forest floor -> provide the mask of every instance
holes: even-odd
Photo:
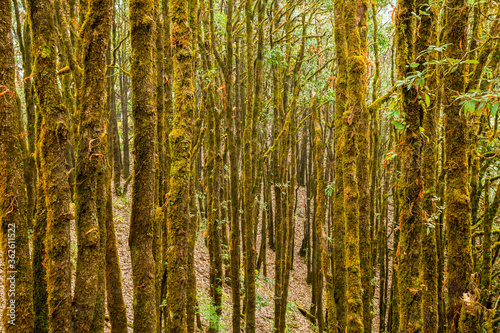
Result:
[[[294,268],[290,276],[289,299],[289,306],[287,310],[287,318],[288,332],[300,332],[306,333],[316,331],[309,321],[298,311],[296,304],[308,310],[310,309],[311,295],[311,288],[306,282],[307,266],[303,258],[298,255],[303,236],[304,210],[300,208],[305,201],[305,190],[301,188],[298,192],[298,203],[295,242],[295,255]],[[127,314],[129,323],[133,323],[133,290],[130,252],[128,244],[131,199],[129,187],[129,195],[122,197],[114,197],[113,206],[118,249],[122,274],[124,300],[127,306]],[[268,248],[266,257],[268,275],[266,279],[260,272],[256,283],[257,303],[256,319],[257,332],[273,332],[274,306],[274,252]],[[208,249],[205,243],[205,226],[203,221],[198,232],[195,253],[195,263],[199,309],[199,313],[203,327],[199,332],[205,332],[207,327],[210,314],[209,281],[209,256]],[[229,284],[224,284],[223,305],[223,312],[221,320],[221,332],[231,332],[231,311],[232,307],[231,290]],[[76,236],[74,219],[72,223],[71,248],[71,254],[73,270],[73,284],[75,279],[76,255]],[[3,290],[3,278],[0,277],[0,309],[5,308],[5,300]],[[257,253],[260,246],[260,226],[256,245]],[[110,323],[106,320],[106,332],[110,332]],[[3,265],[0,261],[0,275],[3,277]],[[1,321],[0,322],[0,332],[4,332]],[[132,332],[131,327],[128,332]]]
[[[290,274],[289,305],[287,312],[287,322],[290,332],[300,332],[306,333],[315,331],[311,324],[298,310],[295,303],[309,311],[311,299],[311,288],[306,282],[307,266],[303,258],[297,256],[303,237],[303,231],[304,211],[298,208],[295,241],[295,252],[294,271]],[[115,223],[120,261],[122,273],[124,298],[127,306],[127,313],[129,322],[133,323],[133,291],[131,262],[128,241],[130,210],[130,194],[125,197],[114,197],[114,205]],[[257,332],[273,332],[274,306],[274,252],[268,248],[266,257],[268,277],[264,278],[260,273],[256,283],[256,302],[257,306],[256,317]],[[210,307],[209,286],[209,255],[205,240],[206,225],[202,222],[198,231],[195,252],[195,265],[200,318],[204,329],[197,332],[206,332],[211,311]],[[231,311],[232,307],[231,290],[229,284],[224,284],[223,301],[223,312],[221,320],[221,332],[231,332]],[[301,207],[300,202],[305,199],[305,190],[301,189],[298,193],[299,207]],[[260,248],[260,229],[259,227],[256,249]],[[109,333],[109,322],[107,325]]]
[[[307,271],[307,265],[304,258],[298,255],[304,234],[306,192],[304,188],[300,188],[297,193],[297,217],[295,231],[295,257],[290,278],[289,299],[289,305],[287,309],[287,318],[288,332],[315,332],[316,328],[298,311],[297,305],[309,310],[311,306],[311,287],[306,283]],[[128,322],[133,324],[133,291],[131,262],[128,241],[131,199],[130,192],[124,197],[114,197],[113,206],[118,247],[122,276],[124,297],[127,307]],[[256,284],[256,299],[257,309],[256,316],[257,332],[272,332],[274,313],[274,273],[275,253],[268,248],[266,252],[267,268],[267,278],[262,275],[263,268],[259,273]],[[199,332],[204,332],[208,326],[208,321],[211,313],[209,291],[209,254],[205,241],[206,225],[202,222],[198,232],[195,253],[195,264],[199,307],[198,311],[203,327]],[[221,332],[231,332],[231,315],[232,303],[230,286],[225,283],[223,297],[223,312],[221,320]],[[374,318],[372,331],[378,331],[378,306],[379,290],[377,282],[374,300]],[[72,249],[73,273],[75,275],[76,259],[76,238],[74,221],[72,221]],[[5,301],[3,293],[3,279],[0,279],[0,309],[4,309]],[[256,247],[258,253],[261,240],[260,219]],[[110,332],[110,323],[106,321],[106,332]],[[3,268],[0,262],[0,275],[3,275]],[[4,332],[1,322],[0,323],[0,332]],[[392,244],[392,236],[389,240]],[[131,327],[128,332],[132,332]]]

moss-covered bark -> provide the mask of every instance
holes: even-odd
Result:
[[[106,235],[106,190],[108,178],[110,178],[112,174],[108,174],[108,157],[111,162],[112,155],[108,154],[108,149],[111,147],[105,147],[104,151],[106,156],[105,169],[100,171],[96,186],[96,202],[99,232],[100,243],[97,255],[94,259],[97,265],[97,280],[96,287],[95,306],[91,324],[88,332],[103,333],[104,331],[105,310],[106,312],[105,303],[106,297],[105,292],[106,288],[105,277],[105,261],[106,249],[105,245]],[[109,137],[106,134],[103,140],[105,146],[108,146]]]
[[[77,91],[79,102],[79,118],[75,194],[75,207],[77,230],[78,250],[75,289],[73,302],[74,308],[74,326],[75,332],[88,332],[91,328],[97,300],[102,298],[103,281],[98,281],[104,267],[102,261],[95,258],[105,255],[100,246],[101,228],[105,228],[104,218],[105,214],[104,181],[106,166],[105,160],[106,150],[105,132],[103,118],[106,106],[106,52],[110,36],[112,12],[112,0],[97,0],[89,1],[85,20],[80,28],[80,42],[82,49],[82,65],[83,73],[81,85]]]
[[[0,80],[3,86],[2,96],[0,96],[0,225],[0,238],[2,252],[4,296],[6,302],[2,314],[2,323],[5,332],[33,332],[33,279],[29,252],[28,233],[28,223],[26,186],[23,176],[23,157],[21,153],[22,138],[20,124],[21,115],[17,110],[15,78],[15,64],[12,28],[12,10],[10,1],[2,0],[0,4],[0,38],[2,42],[0,46]]]
[[[360,243],[359,227],[360,219],[358,208],[360,198],[356,176],[356,172],[358,153],[358,138],[359,124],[368,120],[363,118],[366,109],[364,93],[365,88],[363,83],[366,76],[366,64],[362,53],[360,33],[357,27],[356,15],[357,9],[357,1],[351,0],[345,0],[344,17],[348,56],[347,63],[347,103],[343,118],[344,133],[343,164],[344,198],[344,211],[346,222],[346,243],[347,299],[348,308],[347,327],[347,332],[358,333],[364,332],[363,319],[363,307],[359,249]]]
[[[45,242],[47,225],[47,215],[45,197],[44,193],[43,178],[40,176],[37,188],[36,210],[34,218],[34,223],[32,243],[33,245],[32,259],[33,275],[33,296],[34,318],[34,333],[48,333],[48,306],[47,283],[47,269],[44,263],[47,259]],[[42,119],[42,115],[39,111],[36,118],[36,140],[37,144],[35,150],[35,157],[37,170],[41,170],[40,167],[41,163],[40,156],[40,135]]]
[[[422,294],[419,272],[419,265],[421,246],[422,208],[423,181],[421,168],[422,158],[422,141],[420,130],[422,124],[423,112],[422,107],[418,104],[417,87],[404,85],[400,89],[399,109],[404,110],[406,126],[403,135],[403,143],[401,147],[401,157],[404,162],[402,166],[402,172],[399,185],[401,193],[401,208],[399,220],[401,230],[397,253],[398,257],[398,282],[400,309],[399,313],[400,317],[399,328],[401,332],[416,332],[422,328],[420,307]],[[412,13],[415,9],[415,0],[400,0],[398,4],[396,33],[396,65],[399,80],[404,80],[411,73],[412,69],[409,65],[414,61],[415,53],[414,45],[415,39],[415,20]]]
[[[161,4],[162,8],[163,30],[164,62],[164,89],[164,127],[163,146],[165,151],[164,190],[165,198],[160,202],[163,206],[164,219],[162,223],[162,258],[164,259],[161,268],[162,276],[160,296],[162,304],[166,297],[168,288],[167,279],[167,262],[166,262],[168,247],[168,224],[166,218],[167,206],[165,205],[170,186],[170,167],[171,161],[170,154],[169,135],[171,131],[173,120],[173,98],[172,94],[173,78],[173,67],[172,50],[170,36],[170,30],[171,22],[169,12],[170,0],[162,0]],[[161,318],[157,319],[161,321],[160,325],[168,325],[167,307],[162,307]]]
[[[369,165],[370,151],[370,138],[369,121],[370,115],[364,100],[361,104],[361,111],[360,120],[357,125],[356,138],[356,142],[358,153],[356,164],[356,173],[359,195],[358,199],[359,221],[359,242],[360,260],[363,306],[363,322],[366,332],[371,332],[372,318],[371,312],[372,306],[372,298],[373,294],[371,281],[372,277],[371,243],[370,228],[375,229],[375,226],[370,226],[370,187],[369,183],[370,179]],[[357,4],[357,16],[358,28],[361,40],[361,54],[365,56],[368,52],[367,43],[367,14],[368,0],[360,0]],[[359,94],[366,95],[367,85],[367,78],[365,74],[359,77]]]
[[[57,56],[56,49],[54,11],[52,2],[44,0],[31,0],[27,2],[28,16],[31,24],[33,58],[34,62],[34,81],[39,110],[41,117],[40,135],[38,144],[39,150],[41,176],[44,189],[47,214],[47,227],[45,243],[47,254],[47,277],[49,324],[49,332],[72,332],[70,241],[70,191],[67,179],[65,163],[67,142],[69,137],[68,121],[66,111],[62,103],[62,97],[56,79],[56,62]]]
[[[333,279],[330,264],[330,260],[328,252],[328,246],[326,240],[326,236],[324,232],[325,227],[326,205],[325,176],[324,158],[325,148],[322,131],[320,115],[318,111],[316,95],[312,96],[312,118],[314,123],[315,135],[315,161],[316,183],[316,200],[317,206],[315,220],[315,230],[317,239],[318,251],[320,255],[321,263],[321,267],[318,278],[322,280],[324,276],[326,291],[326,301],[328,318],[332,318],[328,323],[327,332],[334,332],[336,325],[334,320],[335,316],[335,304],[332,304],[333,296]],[[318,317],[318,325],[320,333],[324,330],[322,318],[322,312]]]
[[[282,146],[278,145],[279,149],[273,150],[272,163],[275,203],[274,212],[275,220],[274,227],[276,231],[273,243],[275,251],[275,284],[274,307],[274,329],[279,331],[279,327],[281,327],[282,313],[283,304],[282,297],[282,269],[283,263],[282,259],[283,255],[283,235],[282,200],[281,177],[281,169],[280,167],[281,161],[279,152]],[[281,83],[279,79],[280,69],[276,64],[272,68],[272,92],[273,114],[273,132],[274,140],[278,140],[280,133],[280,128],[282,125],[280,110],[281,101],[280,100]],[[273,17],[277,17],[273,20],[273,28],[276,29],[279,23],[277,18],[279,14],[279,1],[275,1],[272,9]],[[270,43],[271,47],[277,47],[274,43],[272,34],[270,34]]]
[[[344,136],[343,132],[344,126],[342,121],[347,101],[346,97],[347,91],[347,49],[344,20],[344,0],[336,0],[334,5],[335,27],[335,41],[337,56],[337,78],[335,84],[335,89],[336,95],[335,106],[334,125],[335,131],[334,135],[335,157],[334,167],[335,175],[335,180],[333,218],[333,235],[334,243],[333,247],[334,257],[334,289],[336,312],[336,321],[329,317],[329,322],[332,321],[341,328],[345,329],[347,324],[347,310],[346,285],[347,287],[345,242],[346,224],[344,212],[343,156]]]
[[[122,117],[122,121],[123,153],[123,178],[128,179],[130,175],[130,161],[129,138],[128,131],[129,133],[128,116],[128,97],[128,81],[126,76],[120,73],[120,94],[121,98],[120,100]],[[125,185],[122,194],[126,191]]]
[[[153,250],[153,225],[154,221],[153,210],[155,191],[155,169],[154,165],[155,157],[156,121],[154,94],[153,56],[154,40],[153,34],[154,28],[154,4],[152,0],[129,0],[130,9],[131,39],[132,53],[131,64],[132,96],[132,113],[134,124],[134,150],[135,160],[133,174],[131,222],[129,240],[133,273],[134,295],[134,332],[154,332],[156,328],[155,266]],[[185,264],[184,269],[188,268]]]
[[[221,155],[220,116],[219,112],[216,108],[215,99],[215,77],[207,77],[208,82],[206,87],[204,87],[201,106],[206,115],[206,122],[209,130],[205,139],[205,190],[207,198],[207,207],[206,211],[207,223],[207,243],[209,252],[210,268],[210,294],[214,315],[211,316],[208,331],[211,332],[219,332],[220,318],[222,311],[222,286],[223,280],[221,238],[220,180],[222,156]],[[210,45],[213,50],[215,50],[215,35],[213,8],[213,1],[209,1],[209,17],[204,21],[205,29],[205,42],[201,48],[201,52],[203,64],[203,68],[206,73],[213,67],[211,55],[205,46]]]
[[[234,0],[228,0],[226,13],[227,17],[226,26],[226,52],[224,74],[224,79],[225,87],[223,91],[223,101],[224,109],[225,129],[229,154],[230,170],[230,208],[228,216],[230,217],[230,247],[229,251],[230,255],[231,277],[232,311],[232,328],[234,332],[239,332],[241,323],[240,315],[241,311],[240,292],[240,283],[239,279],[240,271],[240,238],[239,215],[238,189],[239,174],[238,171],[238,155],[236,143],[235,126],[233,106],[233,21]]]
[[[188,277],[187,283],[186,319],[187,323],[186,325],[188,333],[195,332],[195,319],[198,315],[198,328],[202,327],[199,323],[200,320],[198,307],[196,278],[195,265],[195,250],[198,228],[200,219],[199,208],[196,203],[195,187],[196,181],[196,173],[202,169],[197,166],[192,165],[191,171],[190,196],[190,213],[193,217],[189,226],[188,249]]]
[[[195,106],[192,80],[193,78],[191,32],[189,21],[190,14],[187,1],[182,0],[171,0],[169,11],[171,22],[171,41],[173,49],[174,81],[175,109],[173,127],[169,137],[171,161],[170,180],[170,189],[167,201],[168,241],[167,266],[168,276],[167,309],[170,323],[167,332],[183,333],[187,330],[186,321],[188,266],[188,243],[191,219],[190,218],[190,174],[192,158],[191,154]]]
[[[247,0],[245,7],[246,67],[247,71],[246,94],[246,109],[245,126],[243,136],[243,151],[245,157],[243,161],[243,194],[244,202],[243,206],[244,214],[244,234],[245,244],[244,248],[245,288],[245,316],[246,322],[245,331],[251,333],[255,332],[255,301],[256,297],[255,284],[255,256],[254,233],[254,223],[255,223],[253,206],[255,201],[253,193],[253,169],[255,164],[252,150],[253,146],[253,137],[256,135],[254,119],[254,112],[256,112],[254,105],[254,79],[253,75],[254,71],[253,28],[252,22],[253,14],[253,0]]]
[[[35,212],[36,198],[36,180],[37,176],[35,162],[35,108],[32,81],[31,79],[23,80],[24,98],[26,107],[27,131],[27,146],[23,164],[27,195],[27,221],[30,228],[33,226],[33,220]],[[16,25],[17,42],[21,53],[23,68],[23,74],[25,78],[31,77],[32,71],[31,38],[30,33],[29,20],[25,20],[24,29],[21,22],[20,15],[19,6],[17,1],[13,1]]]
[[[111,326],[111,333],[124,333],[128,332],[127,323],[126,306],[123,298],[122,287],[122,279],[119,259],[117,245],[117,241],[113,215],[113,206],[111,186],[111,182],[109,177],[107,181],[106,196],[106,238],[105,242],[106,252],[105,256],[106,268],[106,286],[107,308],[109,315]]]
[[[446,171],[445,210],[445,219],[448,238],[447,247],[447,272],[448,304],[447,315],[450,332],[458,332],[459,318],[463,304],[462,297],[467,290],[472,267],[470,236],[470,207],[468,179],[467,145],[462,144],[467,140],[467,129],[466,116],[456,98],[465,88],[467,65],[461,64],[444,77],[444,86],[446,87],[443,98],[444,112],[445,146],[446,161],[444,167]],[[446,57],[453,59],[461,59],[466,52],[468,20],[468,11],[467,2],[463,0],[446,0],[444,40],[449,44],[446,50]]]
[[[423,142],[422,153],[422,174],[424,182],[424,192],[422,202],[422,212],[423,216],[422,233],[421,273],[422,285],[422,327],[424,332],[437,333],[438,325],[438,287],[436,235],[437,210],[434,202],[437,194],[436,187],[437,143],[437,131],[439,108],[438,100],[435,91],[437,87],[437,71],[432,68],[428,68],[430,76],[427,82],[430,91],[435,93],[430,98],[430,103],[425,110],[422,126],[426,138]],[[421,0],[416,2],[417,8],[429,15],[421,15],[420,33],[416,43],[416,52],[424,51],[429,45],[437,45],[438,37],[437,25],[438,19],[436,7],[432,6],[428,7],[429,1]],[[429,60],[436,59],[436,53],[424,57],[421,61],[424,62]]]

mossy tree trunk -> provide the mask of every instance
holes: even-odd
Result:
[[[173,97],[172,93],[173,79],[173,67],[172,48],[170,36],[171,22],[169,11],[170,4],[170,0],[162,0],[161,4],[162,8],[163,30],[164,62],[164,77],[163,81],[164,85],[164,125],[163,146],[165,151],[164,190],[165,197],[160,202],[163,206],[163,210],[165,218],[162,224],[162,255],[163,261],[161,269],[162,275],[160,298],[162,304],[166,299],[168,286],[167,281],[167,262],[166,262],[168,247],[168,226],[166,218],[167,206],[165,205],[170,186],[170,167],[171,163],[169,137],[172,128],[173,120]],[[163,306],[161,316],[163,319],[162,325],[167,325],[168,321],[167,312],[167,308]]]
[[[41,181],[44,187],[45,199],[47,214],[47,226],[45,243],[47,254],[47,279],[49,322],[49,332],[72,332],[71,287],[70,238],[70,190],[65,167],[66,149],[69,138],[69,130],[67,114],[62,101],[62,96],[56,80],[56,63],[57,55],[56,50],[54,9],[51,1],[43,0],[29,0],[26,5],[31,28],[34,66],[34,83],[39,108],[40,134],[38,145],[39,149]]]
[[[439,106],[436,94],[437,82],[437,71],[429,67],[430,76],[427,82],[431,95],[429,104],[425,109],[422,126],[426,138],[423,142],[422,155],[422,174],[424,181],[424,193],[422,201],[423,218],[422,231],[421,275],[422,283],[422,327],[424,332],[437,333],[438,325],[438,287],[436,235],[437,213],[434,201],[436,197],[437,133]],[[437,45],[438,38],[437,23],[437,8],[433,6],[428,7],[429,1],[423,0],[417,0],[417,10],[421,10],[428,15],[421,15],[420,36],[416,43],[416,53],[424,50],[430,45]],[[419,61],[423,63],[432,59],[436,59],[436,54],[432,53]]]
[[[206,173],[205,184],[207,200],[206,219],[207,217],[207,242],[209,251],[210,269],[209,275],[210,279],[210,295],[212,304],[212,310],[214,314],[210,317],[209,332],[219,332],[220,318],[222,311],[222,288],[223,280],[221,238],[220,184],[221,164],[222,160],[221,151],[220,122],[220,117],[219,112],[216,107],[215,94],[215,77],[207,77],[208,82],[203,91],[202,104],[203,111],[206,115],[206,125],[209,130],[206,136],[205,145],[205,161]],[[209,2],[209,22],[205,21],[205,31],[206,39],[201,50],[204,71],[205,70],[207,74],[212,67],[212,57],[205,46],[210,45],[210,49],[215,51],[215,34],[213,8],[213,0]]]
[[[253,0],[247,0],[245,5],[246,67],[247,71],[246,92],[246,111],[245,124],[243,136],[243,151],[245,157],[243,161],[243,194],[244,202],[243,206],[244,214],[244,231],[245,245],[244,249],[245,287],[245,316],[246,322],[245,331],[251,333],[255,332],[255,301],[256,297],[255,290],[255,255],[254,232],[254,204],[255,200],[253,191],[255,159],[253,152],[253,144],[256,126],[254,122],[254,112],[256,112],[254,105],[254,61],[253,56],[254,52],[253,41]]]
[[[344,210],[346,222],[346,254],[347,288],[346,294],[348,307],[347,322],[347,331],[354,333],[364,333],[363,318],[363,310],[359,247],[360,238],[359,233],[359,214],[358,207],[359,193],[356,175],[356,163],[358,155],[358,148],[357,135],[359,123],[368,120],[362,118],[366,107],[364,99],[364,86],[363,81],[366,74],[366,64],[362,53],[360,32],[357,27],[356,15],[357,9],[357,1],[351,0],[346,0],[344,11],[345,30],[347,38],[347,101],[346,109],[343,116],[344,135],[343,162],[344,204]]]
[[[171,21],[171,41],[173,49],[174,81],[173,89],[175,96],[175,111],[172,131],[169,136],[171,162],[170,177],[170,190],[168,194],[167,205],[168,240],[167,267],[168,275],[167,310],[170,323],[167,332],[176,333],[186,332],[187,328],[186,315],[187,311],[188,253],[189,234],[191,221],[190,214],[190,179],[192,159],[192,147],[195,110],[193,86],[193,48],[191,34],[191,28],[189,24],[190,13],[187,2],[183,0],[171,0],[169,10]]]
[[[131,61],[132,113],[134,124],[134,153],[135,157],[133,173],[132,196],[132,203],[129,242],[131,255],[134,291],[134,332],[154,332],[156,328],[155,267],[153,248],[154,219],[153,210],[155,191],[155,165],[156,114],[154,99],[153,50],[155,44],[153,35],[154,29],[154,5],[152,0],[129,0],[130,12],[132,57]]]
[[[236,142],[235,125],[233,106],[233,21],[234,0],[228,0],[226,14],[227,18],[226,25],[226,52],[224,74],[224,78],[223,101],[226,132],[230,166],[230,209],[228,215],[230,218],[230,247],[229,251],[230,255],[231,277],[232,311],[232,326],[233,332],[239,332],[241,323],[240,315],[241,311],[240,290],[240,283],[239,279],[240,271],[240,235],[239,214],[238,189],[239,176],[238,169],[238,155]]]
[[[33,214],[27,214],[30,207],[27,201],[26,186],[23,174],[23,159],[21,147],[24,139],[21,135],[21,115],[18,110],[16,98],[17,94],[15,82],[15,59],[12,29],[12,8],[9,0],[1,0],[0,5],[0,37],[2,41],[0,45],[0,82],[2,82],[2,90],[0,98],[0,225],[0,237],[3,267],[3,282],[5,302],[5,306],[2,312],[2,324],[5,332],[33,332],[33,279],[29,252],[28,233],[28,217]]]
[[[454,70],[444,76],[444,93],[443,100],[444,110],[445,154],[446,158],[444,167],[446,172],[445,207],[445,220],[448,237],[447,248],[447,274],[448,302],[447,317],[450,333],[458,332],[459,321],[463,306],[462,295],[467,292],[472,268],[472,263],[470,239],[470,199],[469,201],[467,147],[464,143],[467,139],[467,129],[466,116],[456,97],[464,92],[467,72],[467,64],[458,64]],[[444,42],[449,44],[446,50],[446,58],[460,59],[466,54],[468,37],[468,9],[467,2],[463,0],[448,0],[445,4],[445,21]]]
[[[334,332],[336,324],[334,320],[335,304],[330,303],[333,298],[333,278],[330,266],[330,260],[328,250],[327,236],[325,235],[326,197],[324,156],[325,152],[325,147],[321,125],[321,116],[318,111],[316,94],[312,98],[312,118],[314,123],[315,137],[315,161],[316,183],[316,200],[317,204],[315,226],[318,249],[321,261],[321,268],[319,274],[318,279],[324,279],[326,288],[326,301],[328,318],[332,318],[328,322],[327,332]],[[319,333],[325,329],[322,319],[322,312],[318,317],[318,321]],[[321,301],[321,297],[318,299]]]
[[[422,126],[423,110],[418,101],[417,88],[408,83],[400,88],[400,96],[399,109],[405,112],[404,120],[406,125],[403,135],[403,143],[401,147],[401,157],[404,162],[399,184],[401,193],[401,209],[399,219],[401,233],[397,250],[398,264],[398,283],[400,307],[399,313],[400,317],[399,328],[401,332],[413,333],[422,329],[421,312],[420,308],[422,293],[419,272],[419,264],[421,248],[422,214],[422,207],[423,181],[421,168],[422,158],[422,140],[420,130]],[[399,80],[404,80],[412,71],[410,64],[414,63],[415,53],[414,45],[415,37],[415,19],[412,13],[415,9],[415,0],[400,0],[398,4],[396,33],[396,65]]]
[[[37,187],[36,210],[34,219],[33,240],[32,238],[33,249],[32,256],[33,278],[33,296],[34,318],[34,333],[48,333],[48,302],[47,279],[47,269],[44,263],[47,257],[45,242],[47,225],[47,214],[44,190],[43,179],[40,174]],[[42,115],[39,111],[36,117],[36,140],[35,157],[37,170],[41,170],[40,143],[39,145],[42,119]]]
[[[123,296],[122,280],[122,276],[121,272],[117,246],[117,241],[113,213],[113,206],[111,186],[111,180],[108,174],[106,189],[106,224],[105,259],[107,308],[111,325],[111,333],[124,333],[128,332],[127,321],[126,307]]]
[[[107,152],[103,119],[106,107],[106,52],[110,36],[112,13],[112,0],[93,0],[88,3],[85,19],[80,28],[80,41],[82,49],[82,67],[83,73],[81,85],[77,90],[79,101],[79,124],[76,173],[75,196],[75,208],[77,229],[78,251],[75,289],[73,302],[74,308],[74,326],[75,332],[88,332],[91,328],[101,285],[98,278],[99,272],[104,267],[98,257],[105,254],[101,249],[101,237],[100,232],[105,214],[104,183],[106,167],[105,157]]]
[[[335,173],[334,204],[333,212],[334,266],[334,289],[336,312],[336,319],[334,323],[344,329],[347,327],[347,304],[346,293],[347,289],[345,236],[346,230],[344,207],[343,158],[344,134],[343,115],[345,111],[347,100],[347,49],[344,19],[344,12],[345,0],[336,0],[334,5],[335,27],[334,26],[337,61],[337,78],[335,84],[335,91],[336,93],[334,123],[335,131],[334,135],[335,157],[334,167]],[[334,322],[333,318],[328,320]]]
[[[33,224],[33,220],[36,208],[36,188],[37,172],[35,162],[35,106],[34,101],[32,79],[23,79],[24,97],[26,107],[27,131],[27,146],[24,164],[24,175],[26,184],[27,196],[27,210],[28,226],[31,228]],[[23,71],[24,78],[29,78],[32,74],[32,69],[31,38],[30,33],[29,20],[25,20],[24,29],[21,22],[18,1],[13,1],[16,25],[16,30],[17,40],[22,57]]]

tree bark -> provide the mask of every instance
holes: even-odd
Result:
[[[27,209],[31,208],[28,202],[23,171],[23,159],[21,147],[23,138],[20,127],[21,115],[18,108],[16,99],[17,95],[15,81],[15,59],[12,29],[12,10],[10,0],[1,0],[0,5],[0,66],[0,81],[2,85],[0,100],[0,222],[0,243],[2,251],[4,296],[6,301],[2,316],[2,322],[4,331],[9,333],[22,331],[27,332],[33,331],[33,279],[29,252],[28,233],[28,219],[33,213],[27,214]]]
[[[155,193],[155,159],[156,119],[154,97],[153,51],[154,45],[154,5],[152,0],[129,0],[130,12],[132,57],[131,62],[132,113],[134,125],[134,148],[135,161],[133,171],[132,198],[132,204],[129,241],[132,265],[134,292],[134,332],[154,332],[156,328],[155,265],[153,250],[153,226],[154,222],[153,209]]]
[[[169,138],[171,160],[170,179],[170,189],[167,201],[168,243],[167,264],[168,278],[167,307],[170,324],[166,332],[177,333],[187,332],[186,317],[187,309],[188,255],[189,233],[191,229],[190,208],[190,172],[193,159],[192,152],[193,130],[195,111],[193,83],[193,68],[191,28],[189,24],[189,16],[195,14],[188,11],[188,3],[184,0],[171,0],[169,10],[171,21],[171,41],[173,49],[174,81],[175,107],[174,123]]]
[[[45,242],[48,260],[47,267],[48,308],[49,312],[49,332],[73,332],[71,301],[70,224],[71,215],[70,210],[70,190],[65,168],[66,148],[69,137],[69,131],[67,114],[62,102],[62,97],[57,83],[54,79],[56,75],[56,61],[57,57],[56,48],[54,10],[52,2],[45,0],[28,0],[27,4],[32,36],[32,45],[34,65],[34,82],[39,110],[39,118],[42,122],[40,127],[39,148],[41,178],[44,189],[47,214],[47,228]]]

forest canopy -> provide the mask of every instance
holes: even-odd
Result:
[[[500,331],[500,132],[498,123],[500,100],[500,2],[493,0],[0,0],[0,227],[2,332],[69,333],[313,332],[382,333],[491,333]]]

